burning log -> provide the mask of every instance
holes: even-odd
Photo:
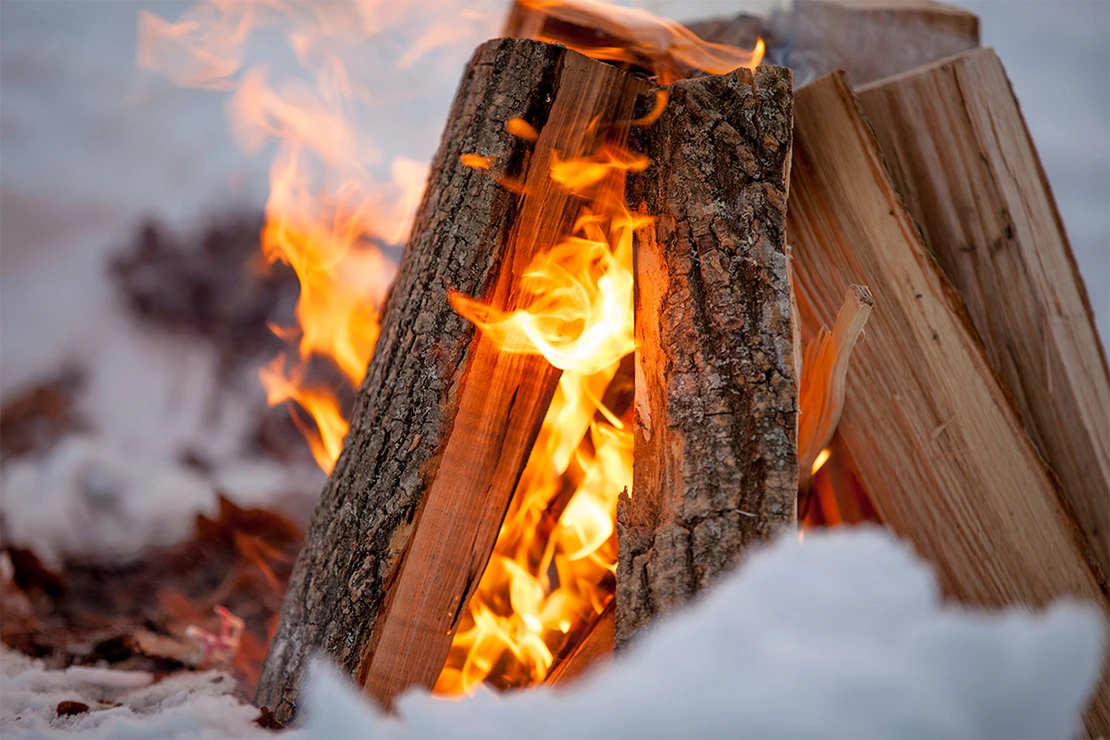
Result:
[[[853,85],[860,85],[907,71],[928,63],[979,46],[979,21],[976,15],[960,8],[930,0],[797,0],[790,12],[776,13],[771,25],[776,36],[790,44],[790,66],[810,67],[809,72],[818,75],[838,68],[845,70]]]
[[[951,595],[974,604],[997,606],[1009,604],[1041,605],[1060,596],[1078,597],[1108,607],[1106,586],[1084,554],[1082,535],[1054,479],[1025,434],[1022,422],[997,377],[955,291],[928,250],[886,172],[878,145],[843,74],[833,73],[797,91],[788,227],[795,253],[801,318],[807,335],[832,322],[849,282],[865,281],[876,298],[866,340],[857,347],[847,382],[847,403],[837,432],[851,458],[851,465],[886,525],[913,542],[919,552],[938,566],[941,583]],[[1110,732],[1110,691],[1104,681],[1088,714],[1088,728],[1094,735]]]
[[[344,448],[323,492],[289,588],[256,697],[284,723],[296,712],[298,682],[311,652],[324,650],[386,706],[398,692],[415,685],[431,689],[444,663],[457,621],[484,569],[506,509],[560,374],[538,355],[502,352],[450,308],[447,295],[451,288],[500,308],[514,308],[521,276],[535,254],[567,231],[577,212],[570,194],[551,185],[548,174],[555,152],[577,151],[626,134],[635,98],[648,84],[560,47],[530,41],[500,39],[481,45],[464,73],[398,277],[387,302],[376,352],[361,388]],[[530,125],[510,126],[520,133],[540,129],[538,136],[514,137],[505,128],[516,117]],[[498,185],[476,162],[489,168],[523,198]],[[624,125],[590,126],[595,118]]]
[[[969,314],[993,365],[1014,395],[1031,438],[1059,477],[1104,574],[1110,574],[1110,379],[1082,279],[1079,275],[1048,184],[1001,63],[992,49],[977,49],[931,67],[869,86],[858,93],[881,145],[893,179],[937,259],[964,298]]]
[[[745,48],[718,43],[707,43],[682,25],[656,16],[644,10],[613,5],[595,0],[513,0],[502,34],[511,37],[528,38],[562,44],[595,58],[625,64],[655,77],[664,84],[698,73],[727,73],[736,68],[758,63],[764,52],[764,43],[757,34]],[[737,34],[726,34],[731,39]]]
[[[733,566],[746,546],[795,524],[798,480],[797,419],[798,406],[793,321],[784,234],[792,125],[792,76],[784,67],[763,67],[673,83],[664,90],[669,103],[653,126],[633,133],[634,144],[652,160],[646,172],[629,180],[629,202],[656,217],[655,224],[636,233],[636,426],[633,494],[618,501],[617,646],[660,614],[679,607]]]

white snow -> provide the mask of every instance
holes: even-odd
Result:
[[[235,203],[261,205],[269,161],[240,154],[227,130],[222,97],[144,78],[134,67],[135,17],[143,7],[175,19],[188,3],[124,0],[4,1],[0,5],[0,397],[7,400],[29,383],[75,360],[91,371],[81,410],[95,423],[89,433],[66,440],[47,457],[6,464],[0,482],[0,514],[11,542],[30,545],[49,560],[90,553],[128,557],[154,542],[168,543],[189,533],[195,511],[213,511],[217,488],[246,505],[265,505],[294,490],[319,490],[320,473],[240,459],[236,450],[248,423],[244,410],[263,396],[257,385],[220,395],[210,347],[142,331],[124,314],[104,276],[106,256],[146,214],[194,225],[198,214]],[[847,532],[777,543],[691,612],[665,624],[609,669],[564,695],[544,689],[504,696],[483,694],[455,703],[412,694],[401,702],[401,721],[382,718],[324,668],[313,677],[304,737],[613,735],[846,736],[1066,736],[1072,733],[1102,658],[1102,625],[1092,609],[1064,603],[1036,615],[969,613],[941,603],[928,568],[884,534]],[[1104,337],[1110,326],[1110,5],[1100,0],[962,1],[982,17],[984,42],[995,46],[1007,67],[1056,195]],[[0,736],[223,737],[269,736],[250,722],[258,713],[231,697],[232,681],[217,674],[184,674],[147,686],[145,675],[98,669],[54,671],[5,650],[0,653]],[[471,19],[455,28],[459,51],[439,55],[433,80],[416,81],[417,64],[395,86],[412,94],[404,116],[378,116],[389,156],[428,157],[462,63],[487,27]],[[203,451],[217,468],[208,479],[178,462],[184,447]],[[680,16],[696,13],[692,0],[648,0],[642,4]],[[735,13],[741,0],[697,0],[696,14]],[[56,719],[53,708],[63,700],[86,701],[94,712]],[[124,704],[102,709],[99,700]]]
[[[1061,738],[1074,735],[1101,668],[1105,627],[1096,607],[1063,601],[1035,614],[1017,608],[1001,612],[970,611],[942,602],[932,569],[888,533],[877,528],[808,533],[804,544],[789,536],[751,555],[744,566],[689,610],[662,622],[611,665],[560,691],[546,687],[499,695],[485,691],[461,700],[445,700],[414,692],[399,699],[396,718],[382,714],[323,661],[315,663],[307,685],[303,727],[284,736],[292,740],[333,740],[337,738],[647,738],[708,737]],[[148,687],[143,673],[133,687],[105,677],[118,672],[89,669],[46,671],[26,657],[4,652],[0,736],[15,737],[47,732],[118,737],[249,737],[260,732],[251,722],[258,713],[227,696],[231,681],[215,673],[181,674]],[[94,706],[101,699],[125,705],[69,718],[52,717],[58,701],[79,700]]]
[[[0,736],[5,738],[82,736],[121,738],[239,738],[272,736],[252,723],[259,711],[231,696],[236,683],[230,676],[212,671],[176,674],[156,683],[148,673],[91,668],[72,668],[62,671],[44,669],[40,663],[5,648],[0,654]],[[90,707],[90,712],[58,718],[56,708],[62,701],[78,701]]]
[[[745,567],[693,608],[664,623],[609,668],[562,693],[548,688],[501,695],[483,692],[458,703],[410,693],[398,702],[398,720],[372,711],[334,672],[317,665],[308,692],[306,737],[479,738],[827,737],[958,738],[1067,737],[1079,730],[1080,714],[1100,670],[1105,628],[1095,607],[1063,602],[1035,615],[1017,609],[988,615],[943,604],[933,572],[904,545],[881,530],[808,532],[804,545],[789,536],[751,556]]]

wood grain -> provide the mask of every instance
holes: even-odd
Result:
[[[875,300],[865,337],[856,348],[847,382],[846,406],[837,431],[861,484],[866,488],[883,521],[937,566],[943,589],[963,602],[986,606],[1017,605],[1040,606],[1060,596],[1079,597],[1107,609],[1106,587],[1084,554],[1082,536],[1052,475],[1025,434],[1020,418],[993,370],[956,292],[928,250],[884,167],[880,149],[842,73],[831,74],[797,91],[788,230],[794,251],[803,328],[808,335],[833,320],[849,283],[868,284]],[[1096,735],[1110,733],[1110,695],[1104,682],[1088,715],[1088,729]]]
[[[1104,576],[1110,573],[1110,376],[1090,305],[1049,186],[1001,61],[992,49],[977,49],[921,70],[877,83],[859,91],[860,100],[873,126],[895,184],[925,236],[925,240],[962,297],[994,368],[1000,373],[1018,405],[1028,433],[1060,479]]]
[[[799,84],[838,68],[846,71],[851,82],[860,85],[907,71],[922,65],[979,46],[979,19],[973,13],[948,4],[931,0],[796,0],[791,10],[776,13],[770,26],[778,40],[790,43],[789,65],[796,66]]]

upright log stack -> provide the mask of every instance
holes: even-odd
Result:
[[[920,70],[906,70],[978,44],[978,19],[928,1],[805,0],[772,28],[851,66],[855,85],[900,72],[855,92],[839,71],[793,92],[790,71],[775,66],[681,80],[656,90],[641,74],[659,47],[632,48],[617,68],[546,43],[501,39],[479,47],[460,87],[341,456],[313,518],[257,695],[282,720],[294,715],[304,660],[323,649],[385,705],[407,687],[431,688],[444,662],[455,625],[482,573],[559,375],[541,357],[501,353],[448,307],[449,288],[509,309],[530,259],[568,230],[576,205],[549,185],[551,153],[628,142],[630,121],[667,99],[655,125],[635,130],[631,143],[652,165],[629,180],[629,206],[656,219],[636,234],[635,487],[619,499],[616,601],[550,677],[565,681],[713,583],[754,543],[797,525],[800,345],[833,324],[846,295],[864,300],[871,317],[852,359],[830,477],[866,494],[880,519],[937,566],[946,594],[972,605],[1039,605],[1062,596],[1081,597],[1110,613],[1105,574],[1110,572],[1110,374],[1052,197],[1000,63],[991,51],[977,49]],[[636,23],[598,21],[598,11],[517,0],[507,26],[513,35],[555,36],[581,47],[636,44]],[[878,27],[923,43],[843,44],[803,32],[806,17],[838,23],[863,14]],[[1086,718],[1092,735],[1110,735],[1110,685],[1104,679]],[[748,38],[759,22],[747,18],[701,24],[718,39]],[[504,124],[519,116],[540,132],[535,142],[507,135]],[[493,155],[495,178],[459,163],[463,154]],[[685,64],[667,63],[671,79],[693,73]]]

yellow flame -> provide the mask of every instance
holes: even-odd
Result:
[[[365,373],[379,333],[378,312],[396,270],[378,246],[403,242],[422,191],[428,167],[405,157],[393,157],[381,182],[367,168],[382,158],[353,121],[350,108],[369,93],[353,84],[332,47],[350,46],[392,22],[383,3],[333,4],[286,3],[280,0],[212,0],[194,5],[174,24],[143,11],[139,17],[138,65],[164,74],[180,85],[232,91],[229,112],[232,128],[244,150],[255,153],[270,142],[276,143],[261,248],[266,261],[289,264],[297,275],[300,291],[295,311],[297,326],[273,329],[292,346],[259,373],[270,404],[291,402],[306,412],[311,424],[289,407],[322,470],[331,471],[348,427],[336,389],[313,383],[308,369],[311,358],[324,358],[334,363],[350,387],[358,386]],[[262,67],[243,69],[244,46],[252,32],[283,20],[296,26],[286,37],[299,62],[315,81],[311,86],[291,79],[272,87]],[[433,26],[428,33],[435,37],[443,26]]]
[[[377,181],[366,168],[383,160],[381,153],[364,141],[347,108],[374,95],[355,85],[333,49],[362,42],[391,28],[409,5],[378,0],[343,3],[308,3],[279,0],[208,0],[192,7],[174,24],[141,12],[138,63],[186,86],[233,91],[230,117],[241,144],[251,152],[277,142],[261,250],[268,261],[290,264],[300,282],[296,327],[274,329],[291,346],[259,373],[271,404],[291,402],[308,414],[313,424],[293,413],[321,468],[331,471],[348,427],[334,390],[311,383],[307,363],[316,356],[331,360],[351,386],[361,382],[378,336],[378,310],[394,272],[378,245],[403,243],[424,182],[426,166],[400,157],[391,160],[386,181]],[[461,622],[436,690],[443,694],[470,691],[486,679],[502,686],[529,684],[543,679],[576,630],[601,613],[612,596],[616,562],[615,509],[618,495],[632,484],[631,409],[619,416],[602,401],[625,356],[634,350],[632,295],[632,232],[651,220],[630,213],[623,200],[625,173],[646,168],[647,159],[614,146],[586,154],[571,152],[553,158],[550,175],[554,183],[579,197],[584,205],[571,231],[533,262],[520,287],[531,299],[520,311],[498,312],[465,296],[451,295],[453,306],[508,352],[540,353],[563,372],[487,568]],[[584,0],[526,0],[524,4],[547,11],[581,13],[633,29],[626,49],[581,48],[582,52],[599,59],[629,59],[652,67],[664,83],[693,68],[714,74],[760,63],[763,46],[751,51],[705,43],[679,25],[641,11]],[[243,69],[244,42],[255,29],[284,18],[295,23],[287,39],[301,65],[315,77],[315,85],[270,85],[262,68]],[[460,21],[474,15],[461,0],[440,0],[419,38],[396,48],[395,69],[411,68],[431,51],[465,39]],[[507,122],[508,132],[534,141],[540,134],[521,118]],[[463,164],[489,170],[496,158],[464,153]],[[654,110],[632,124],[651,125],[663,111],[667,95],[659,94]],[[501,177],[502,186],[521,193],[521,183]]]
[[[592,45],[579,38],[561,35],[548,36],[541,29],[537,40],[559,43],[596,59],[629,63],[649,68],[661,83],[670,83],[694,71],[712,74],[723,74],[741,67],[753,69],[761,64],[766,48],[761,37],[752,50],[704,41],[680,24],[656,15],[645,9],[615,5],[599,0],[516,0],[523,6],[533,11],[549,15],[564,22],[594,31],[597,36],[622,43],[618,46]]]
[[[613,147],[602,147],[596,154],[565,157],[554,153],[549,174],[554,183],[585,200],[571,233],[533,261],[522,280],[522,290],[529,299],[523,309],[503,312],[456,293],[451,296],[452,305],[506,352],[539,354],[564,371],[487,567],[456,634],[448,660],[435,689],[440,693],[469,692],[487,678],[503,686],[529,684],[543,679],[574,629],[601,612],[612,595],[612,575],[616,567],[615,509],[618,495],[632,486],[632,434],[626,419],[620,419],[601,401],[624,356],[634,351],[632,247],[633,231],[652,220],[630,213],[623,199],[625,173],[646,168],[647,159]]]
[[[814,461],[811,467],[811,475],[815,475],[824,465],[828,460],[831,454],[829,448],[823,448]]]

